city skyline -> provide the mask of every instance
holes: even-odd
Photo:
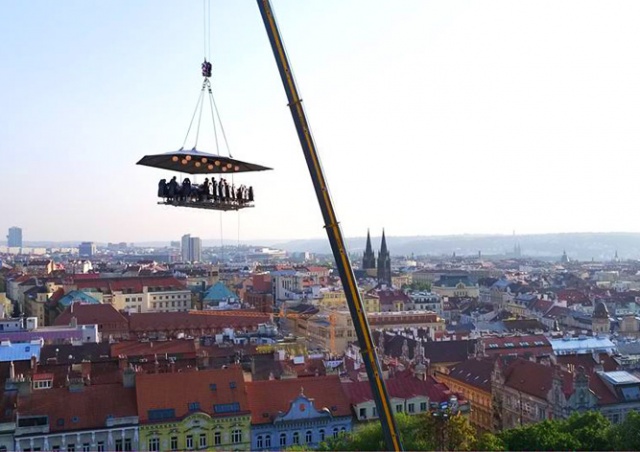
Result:
[[[488,2],[481,5],[470,2],[379,2],[365,9],[358,1],[293,2],[275,1],[274,6],[303,97],[345,236],[359,235],[368,225],[375,231],[385,226],[399,236],[419,235],[564,232],[640,230],[632,205],[640,134],[637,130],[640,68],[629,55],[638,53],[640,4],[622,1],[604,9],[599,2]],[[181,146],[201,83],[199,67],[202,60],[202,3],[116,2],[98,6],[75,2],[43,4],[34,10],[17,1],[9,2],[0,23],[10,38],[1,50],[8,69],[1,74],[3,104],[13,106],[0,112],[3,166],[0,175],[8,186],[21,186],[21,196],[5,198],[0,230],[19,224],[31,238],[57,240],[150,241],[180,236],[186,224],[195,236],[228,240],[290,239],[323,236],[322,222],[259,14],[253,2],[212,3],[213,88],[233,153],[237,158],[273,167],[275,171],[236,178],[256,189],[256,208],[239,213],[219,214],[156,206],[156,181],[172,174],[134,165],[141,155],[173,151]],[[43,221],[39,209],[25,209],[24,200],[41,198],[45,192],[54,201],[57,221]],[[39,177],[25,184],[35,161],[44,165],[52,180]],[[203,129],[200,148],[212,151],[212,132]],[[45,72],[48,90],[34,89]]]

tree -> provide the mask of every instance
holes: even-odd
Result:
[[[514,451],[532,451],[575,450],[579,448],[579,441],[574,438],[571,434],[561,430],[559,421],[546,420],[539,423],[528,425],[513,429],[504,431],[497,436],[503,441],[507,450]]]
[[[506,450],[504,442],[497,436],[491,433],[485,433],[479,436],[473,448],[473,449],[479,451],[504,451]]]
[[[621,423],[612,427],[609,432],[609,446],[605,449],[612,450],[640,450],[640,413],[633,411],[628,413],[624,421]]]
[[[600,412],[594,411],[590,411],[581,414],[577,413],[572,414],[569,418],[560,422],[559,426],[561,430],[571,435],[579,444],[578,449],[591,451],[606,450],[611,449],[611,423]]]
[[[467,418],[463,416],[448,416],[446,421],[441,417],[435,417],[429,414],[414,415],[410,416],[399,412],[395,417],[404,450],[458,450],[462,451],[471,450],[475,445],[475,432],[469,423]],[[343,450],[347,451],[362,450],[385,450],[385,445],[380,422],[373,422],[362,426],[358,426],[353,432],[331,439],[320,446],[320,450]]]
[[[425,291],[430,292],[431,290],[431,284],[427,282],[413,282],[408,286],[411,290],[418,291]]]

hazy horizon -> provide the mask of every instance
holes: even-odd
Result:
[[[611,3],[578,0],[525,2],[499,0],[482,2],[349,0],[272,1],[325,170],[341,226],[347,237],[364,236],[368,226],[377,236],[384,226],[391,236],[439,236],[467,234],[531,234],[621,230],[640,232],[635,193],[640,143],[640,63],[632,56],[640,53],[640,2],[626,1]],[[201,85],[200,67],[203,57],[202,1],[139,0],[98,3],[73,0],[31,3],[7,0],[0,19],[5,38],[0,44],[3,61],[0,120],[0,175],[9,193],[3,197],[0,236],[14,224],[23,228],[25,241],[45,237],[55,241],[76,237],[97,242],[178,240],[186,231],[209,240],[242,241],[292,240],[323,236],[323,224],[262,21],[254,1],[211,2],[213,90],[234,157],[275,168],[268,172],[236,176],[238,181],[255,187],[256,207],[235,215],[156,205],[157,181],[172,174],[134,165],[143,155],[172,151],[181,147]],[[213,152],[213,136],[205,116],[198,149]]]

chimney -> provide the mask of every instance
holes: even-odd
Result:
[[[12,361],[10,362],[9,375],[9,379],[13,380],[14,378],[15,380],[15,369],[14,362]]]
[[[37,371],[37,357],[34,355],[32,355],[30,361],[30,367],[32,371],[32,374],[35,374]]]
[[[119,363],[119,368],[121,371],[125,370],[128,366],[128,361],[127,356],[123,355],[119,355],[118,357]]]
[[[122,376],[123,380],[123,387],[128,388],[134,388],[135,386],[135,378],[136,374],[135,370],[131,367],[128,367],[123,370]]]
[[[90,378],[92,364],[90,360],[83,360],[81,364],[81,369],[83,378]]]
[[[71,317],[70,326],[73,328],[77,328],[77,318],[74,316]],[[73,307],[73,304],[72,305]]]

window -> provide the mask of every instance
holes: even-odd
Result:
[[[298,445],[299,443],[299,432],[294,432],[293,435],[292,439],[292,443],[295,445]]]
[[[217,389],[217,385],[214,383],[213,383],[209,385],[211,391],[216,391]]]
[[[90,450],[90,443],[84,443],[82,447],[82,451],[85,452],[89,452]]]
[[[58,445],[54,445],[52,449],[53,452],[60,452],[60,446]],[[0,451],[2,452],[6,452],[6,448],[2,447],[0,447]],[[103,451],[98,451],[101,452],[105,452]]]
[[[263,444],[263,437],[260,435],[258,435],[256,439],[256,446],[258,449],[262,449],[264,447]]]
[[[229,386],[231,389],[235,389],[236,387],[236,383],[235,381],[231,381],[229,384]]]
[[[151,452],[159,452],[160,450],[160,443],[159,438],[150,438],[148,442],[148,450]]]
[[[402,413],[403,411],[403,405],[401,404],[397,404],[396,407],[396,412],[398,413]]]
[[[220,445],[221,443],[221,432],[217,431],[214,434],[214,445]]]
[[[320,442],[324,441],[325,439],[325,431],[324,429],[320,429],[319,432],[319,438]]]
[[[242,442],[242,431],[239,429],[233,429],[231,435],[233,444],[237,444]]]
[[[101,441],[97,443],[97,452],[105,452],[105,446],[103,441]],[[54,449],[55,451],[55,446]]]
[[[67,452],[75,452],[75,444],[69,444],[67,447]]]
[[[173,435],[170,439],[170,447],[171,451],[177,451],[178,449],[178,438],[174,436]]]
[[[373,418],[377,417],[377,409],[378,408],[374,407],[372,409],[372,417],[375,417]]]
[[[206,434],[202,433],[199,438],[199,447],[202,448],[206,448],[207,446],[207,438]]]
[[[415,411],[415,404],[413,403],[409,403],[408,406],[408,413],[414,413]]]
[[[199,402],[190,402],[188,406],[189,411],[192,412],[200,410],[200,407]]]
[[[186,438],[186,448],[189,449],[193,449],[193,437],[192,435],[188,435]]]
[[[122,439],[119,439],[115,440],[115,451],[118,452],[122,452],[123,450],[123,443]]]
[[[423,412],[427,411],[427,403],[425,402],[421,402],[420,405],[420,411]]]
[[[312,431],[307,431],[305,437],[305,442],[308,444],[312,443]]]
[[[280,440],[280,446],[286,446],[286,434],[281,432],[279,442]]]
[[[339,430],[336,426],[334,429],[333,427],[333,438],[337,438],[339,434]]]
[[[362,419],[366,419],[366,408],[360,408],[359,411],[359,417]]]
[[[271,436],[269,435],[265,435],[265,446],[266,448],[270,448],[271,446]]]

